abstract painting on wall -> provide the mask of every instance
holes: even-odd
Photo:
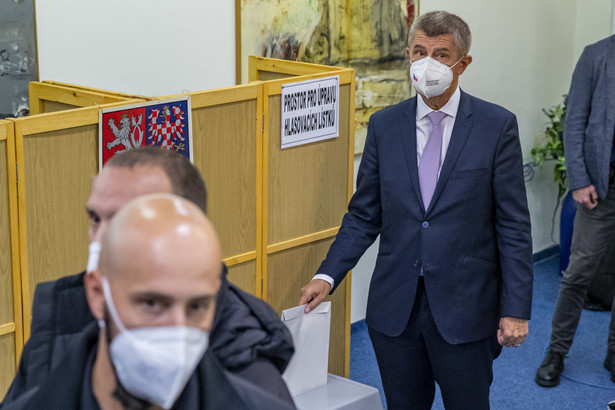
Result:
[[[369,116],[374,112],[411,96],[411,89],[405,52],[408,27],[418,13],[419,0],[363,0],[350,2],[343,0],[240,0],[242,84],[247,82],[247,57],[251,55],[355,68],[357,75],[355,130],[355,152],[360,153],[363,149]]]

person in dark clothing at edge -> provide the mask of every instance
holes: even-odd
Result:
[[[214,356],[223,368],[250,384],[280,398],[287,405],[295,407],[281,375],[294,351],[289,333],[270,306],[228,282],[226,265],[222,264],[221,285],[216,297],[217,306],[209,339],[209,348],[205,356]],[[125,204],[138,196],[153,193],[174,193],[193,202],[206,214],[207,192],[199,171],[182,156],[174,152],[154,147],[144,147],[117,155],[110,159],[96,179],[86,209],[92,222],[90,230],[90,251],[87,274],[96,268],[100,249],[100,240],[112,216]],[[38,285],[34,296],[31,335],[23,350],[17,374],[0,407],[1,409],[16,408],[13,404],[23,402],[23,397],[35,394],[41,384],[48,381],[52,373],[58,369],[74,351],[75,343],[86,329],[96,328],[96,321],[89,310],[84,287],[85,272]]]

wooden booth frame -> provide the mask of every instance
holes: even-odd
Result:
[[[349,69],[250,56],[249,61],[250,82],[266,80],[263,84],[263,134],[263,235],[264,251],[262,271],[264,287],[262,297],[278,311],[296,304],[302,286],[310,281],[337,233],[348,202],[353,192],[355,71]],[[280,122],[281,103],[280,98],[283,84],[333,76],[339,76],[340,82],[340,117],[348,120],[340,123],[340,132],[337,138],[282,150]],[[330,298],[332,302],[332,319],[329,364],[330,372],[348,377],[350,358],[350,297],[351,273]],[[345,180],[336,179],[334,175],[345,175]],[[280,179],[278,173],[284,173],[286,180]]]
[[[23,345],[23,329],[19,249],[17,198],[17,175],[15,163],[14,129],[12,123],[8,121],[0,121],[0,166],[2,170],[0,174],[0,189],[4,194],[0,196],[0,249],[4,249],[0,256],[0,280],[2,284],[0,289],[2,293],[0,315],[0,394],[5,393],[1,390],[3,384],[7,388],[17,368]]]
[[[116,103],[42,114],[8,120],[14,124],[17,171],[19,178],[17,186],[18,197],[19,245],[21,277],[21,297],[23,305],[23,328],[24,342],[30,335],[32,292],[38,283],[82,271],[87,255],[87,241],[88,223],[84,208],[91,186],[92,178],[97,172],[97,152],[99,108],[103,108],[139,102],[139,100],[129,100]],[[92,167],[76,171],[67,163],[83,158],[89,154],[94,155]],[[64,247],[63,243],[70,243],[74,235],[84,246],[78,247]],[[51,203],[58,206],[53,210],[46,209]],[[34,276],[30,274],[33,268],[36,272]],[[89,139],[84,138],[84,133],[89,135]]]
[[[33,115],[91,106],[97,106],[119,102],[125,102],[133,100],[148,100],[147,97],[107,91],[94,88],[87,87],[51,81],[45,81],[41,82],[29,82],[30,115]]]
[[[279,313],[297,303],[301,287],[309,282],[335,236],[353,189],[355,71],[351,69],[262,58],[250,58],[251,84],[191,93],[194,163],[205,179],[209,192],[208,215],[219,233],[224,260],[229,269],[229,279],[243,289],[265,300]],[[89,221],[83,208],[90,193],[92,180],[98,171],[98,127],[100,109],[174,97],[130,99],[131,95],[50,82],[31,84],[33,99],[42,111],[54,111],[0,122],[0,148],[6,140],[10,222],[13,304],[14,318],[0,324],[0,338],[9,333],[15,336],[14,361],[0,366],[0,371],[13,372],[25,341],[30,335],[33,292],[37,284],[83,271],[86,263]],[[336,75],[340,80],[340,137],[281,150],[280,145],[280,97],[282,84]],[[332,324],[329,367],[331,373],[348,377],[350,334],[350,275],[332,296]],[[86,107],[55,111],[76,105]]]

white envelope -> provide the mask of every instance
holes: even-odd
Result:
[[[304,313],[305,305],[287,309],[282,312],[282,319],[292,335],[295,352],[282,376],[286,383],[292,396],[296,396],[313,389],[327,384],[327,377],[331,311],[331,301],[323,302],[308,314]]]

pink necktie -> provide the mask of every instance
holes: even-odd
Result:
[[[437,183],[441,157],[442,137],[441,121],[447,114],[437,111],[433,111],[427,115],[433,127],[421,157],[418,169],[420,188],[425,209],[429,207]]]

